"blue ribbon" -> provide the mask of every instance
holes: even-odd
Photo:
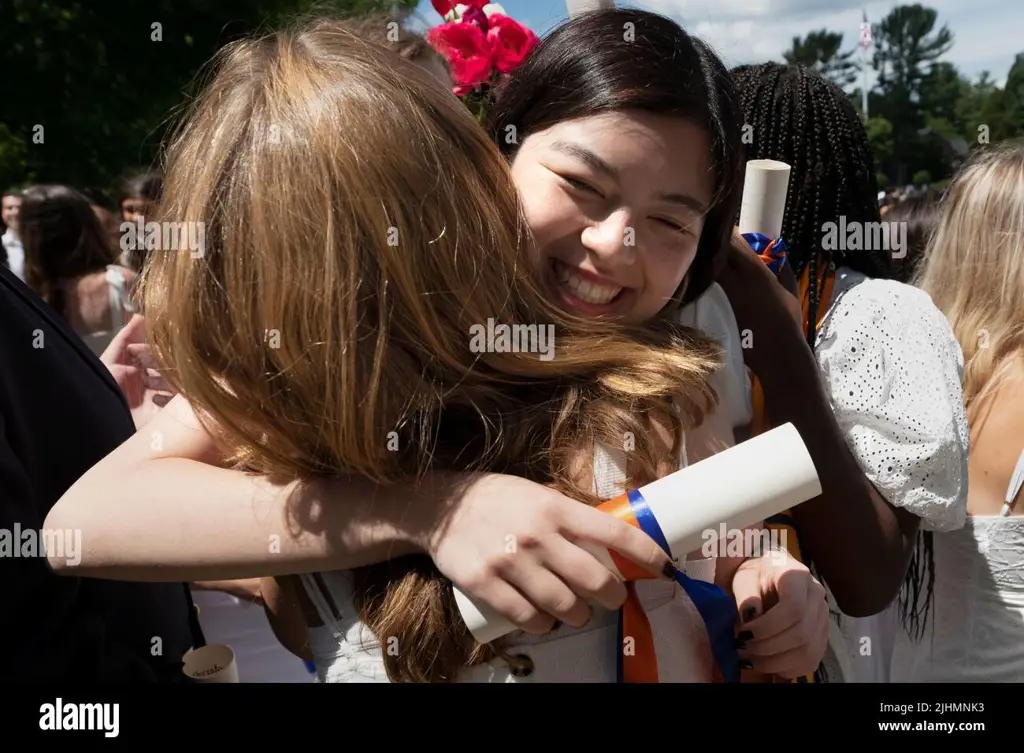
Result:
[[[697,609],[706,627],[713,655],[724,681],[731,683],[740,681],[739,657],[735,645],[735,627],[738,617],[737,609],[733,600],[724,590],[712,583],[691,578],[681,571],[674,577]],[[628,495],[629,503],[640,528],[656,542],[669,557],[673,556],[668,543],[656,518],[639,490],[629,490]],[[622,651],[618,650],[618,680],[622,682]],[[622,646],[623,618],[620,610],[618,646]]]
[[[744,233],[743,237],[759,257],[763,259],[771,271],[777,276],[785,266],[788,253],[784,240],[780,237],[773,239],[759,233]]]

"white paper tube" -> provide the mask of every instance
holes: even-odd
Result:
[[[183,657],[183,671],[193,682],[214,684],[219,683],[239,683],[239,677],[234,652],[229,646],[216,644],[210,644],[196,649],[189,650]]]
[[[753,160],[747,161],[739,224],[739,233],[760,233],[772,239],[780,236],[785,210],[791,168],[788,164],[773,160]]]
[[[659,523],[674,557],[684,558],[722,530],[733,531],[743,529],[820,495],[821,486],[814,464],[800,435],[792,424],[785,424],[649,484],[639,490]],[[463,618],[475,639],[482,643],[489,643],[515,630],[515,626],[485,605],[470,598],[456,588],[455,597]],[[585,548],[614,572],[619,573],[606,549],[584,544]]]
[[[566,7],[568,16],[572,18],[586,12],[608,9],[615,7],[614,0],[566,0]]]

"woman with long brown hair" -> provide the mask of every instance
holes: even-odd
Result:
[[[26,261],[25,279],[27,284],[63,317],[96,355],[100,355],[116,334],[129,320],[135,308],[130,296],[136,273],[117,264],[117,252],[111,247],[106,233],[87,198],[73,188],[59,185],[38,185],[25,190],[20,213],[20,226]]]

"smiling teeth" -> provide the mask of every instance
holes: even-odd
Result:
[[[622,287],[601,285],[588,281],[564,265],[558,264],[558,276],[559,282],[569,289],[575,297],[584,302],[597,305],[606,304],[616,298],[623,289]]]

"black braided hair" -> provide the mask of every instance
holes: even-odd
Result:
[[[847,222],[877,222],[881,220],[877,203],[877,182],[873,155],[865,130],[848,95],[834,83],[803,66],[767,63],[737,67],[732,71],[739,92],[744,121],[746,159],[777,159],[792,167],[782,232],[794,273],[799,277],[806,267],[811,281],[817,279],[819,263],[848,267],[873,278],[892,279],[893,273],[889,257],[883,250],[849,251],[823,249],[824,225],[845,218]],[[813,348],[820,292],[811,284],[808,339]]]
[[[845,266],[875,279],[895,279],[895,271],[889,254],[881,249],[850,251],[822,249],[825,223],[850,222],[881,222],[874,159],[864,127],[848,95],[834,83],[803,66],[769,63],[736,67],[732,70],[743,110],[746,159],[771,159],[785,162],[792,167],[782,232],[794,273],[798,278],[807,267],[809,282],[817,281],[821,262],[834,267]],[[920,639],[933,601],[934,570],[931,532],[920,532],[898,601],[901,622],[912,635]],[[816,284],[809,284],[807,338],[812,350],[815,346],[820,292]]]

